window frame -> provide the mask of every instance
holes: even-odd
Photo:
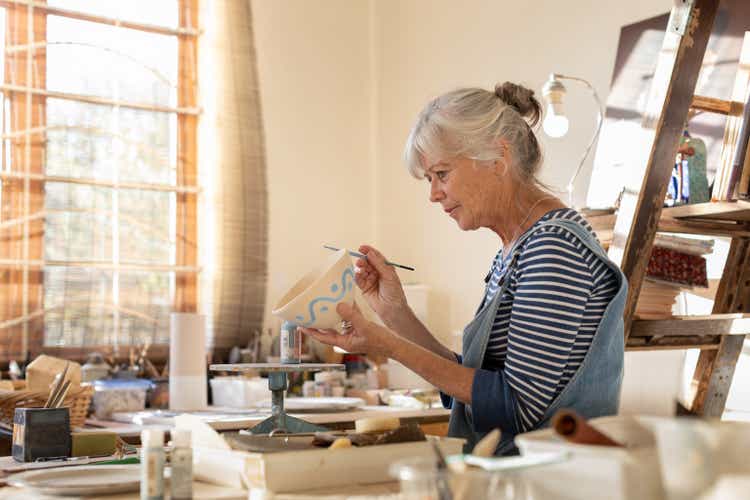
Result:
[[[48,14],[110,25],[117,29],[133,29],[177,37],[178,43],[177,108],[158,110],[176,114],[177,120],[177,185],[156,185],[144,188],[174,192],[176,200],[176,260],[174,266],[165,266],[175,272],[174,312],[196,312],[198,308],[198,283],[197,210],[199,193],[197,165],[197,132],[199,112],[197,103],[198,0],[178,0],[178,25],[176,29],[120,20],[48,6],[44,1],[0,0],[0,7],[6,8],[6,43],[21,49],[5,53],[5,81],[0,84],[0,90],[8,96],[13,134],[3,140],[0,197],[0,337],[9,341],[0,343],[0,361],[32,359],[42,352],[75,360],[83,360],[89,352],[96,350],[125,361],[132,350],[129,345],[94,345],[82,347],[44,347],[44,217],[35,216],[44,211],[44,183],[52,178],[44,173],[46,98],[54,97],[106,105],[141,107],[140,103],[119,103],[90,96],[51,92],[46,89],[46,26]],[[149,358],[153,361],[162,361],[168,357],[168,344],[161,344],[150,347]],[[9,145],[13,171],[8,171],[4,164],[6,140]],[[15,134],[27,130],[33,133]],[[13,83],[7,80],[13,75]]]

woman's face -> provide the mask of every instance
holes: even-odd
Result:
[[[462,230],[474,230],[479,228],[492,226],[506,196],[510,175],[506,175],[508,170],[502,160],[495,162],[481,162],[466,158],[456,158],[451,160],[439,161],[427,166],[424,173],[426,179],[430,184],[430,201],[440,204],[445,213],[455,220]]]

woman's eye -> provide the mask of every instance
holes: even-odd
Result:
[[[436,176],[440,181],[444,181],[447,176],[448,171],[438,171],[437,173],[436,171]]]

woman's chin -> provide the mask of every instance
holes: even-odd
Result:
[[[456,221],[456,222],[459,228],[463,231],[469,231],[477,229],[478,228],[469,221],[466,221],[460,218],[459,217]]]

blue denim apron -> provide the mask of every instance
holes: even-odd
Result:
[[[462,365],[472,368],[481,368],[497,310],[508,284],[523,242],[539,228],[553,226],[565,228],[574,234],[614,272],[619,283],[618,291],[606,308],[587,353],[575,374],[558,396],[553,400],[536,428],[546,427],[556,411],[562,408],[571,408],[585,418],[590,418],[616,414],[618,410],[621,384],[623,375],[624,347],[623,313],[627,294],[627,281],[618,267],[610,261],[603,249],[588,230],[579,224],[569,220],[557,219],[540,224],[518,240],[509,253],[512,257],[502,282],[491,301],[483,305],[465,329],[463,335]],[[464,449],[468,453],[486,433],[476,431],[472,424],[472,407],[453,399],[448,435],[467,439]],[[515,454],[516,450],[513,440],[518,431],[514,429],[502,429],[502,438],[495,455]]]

